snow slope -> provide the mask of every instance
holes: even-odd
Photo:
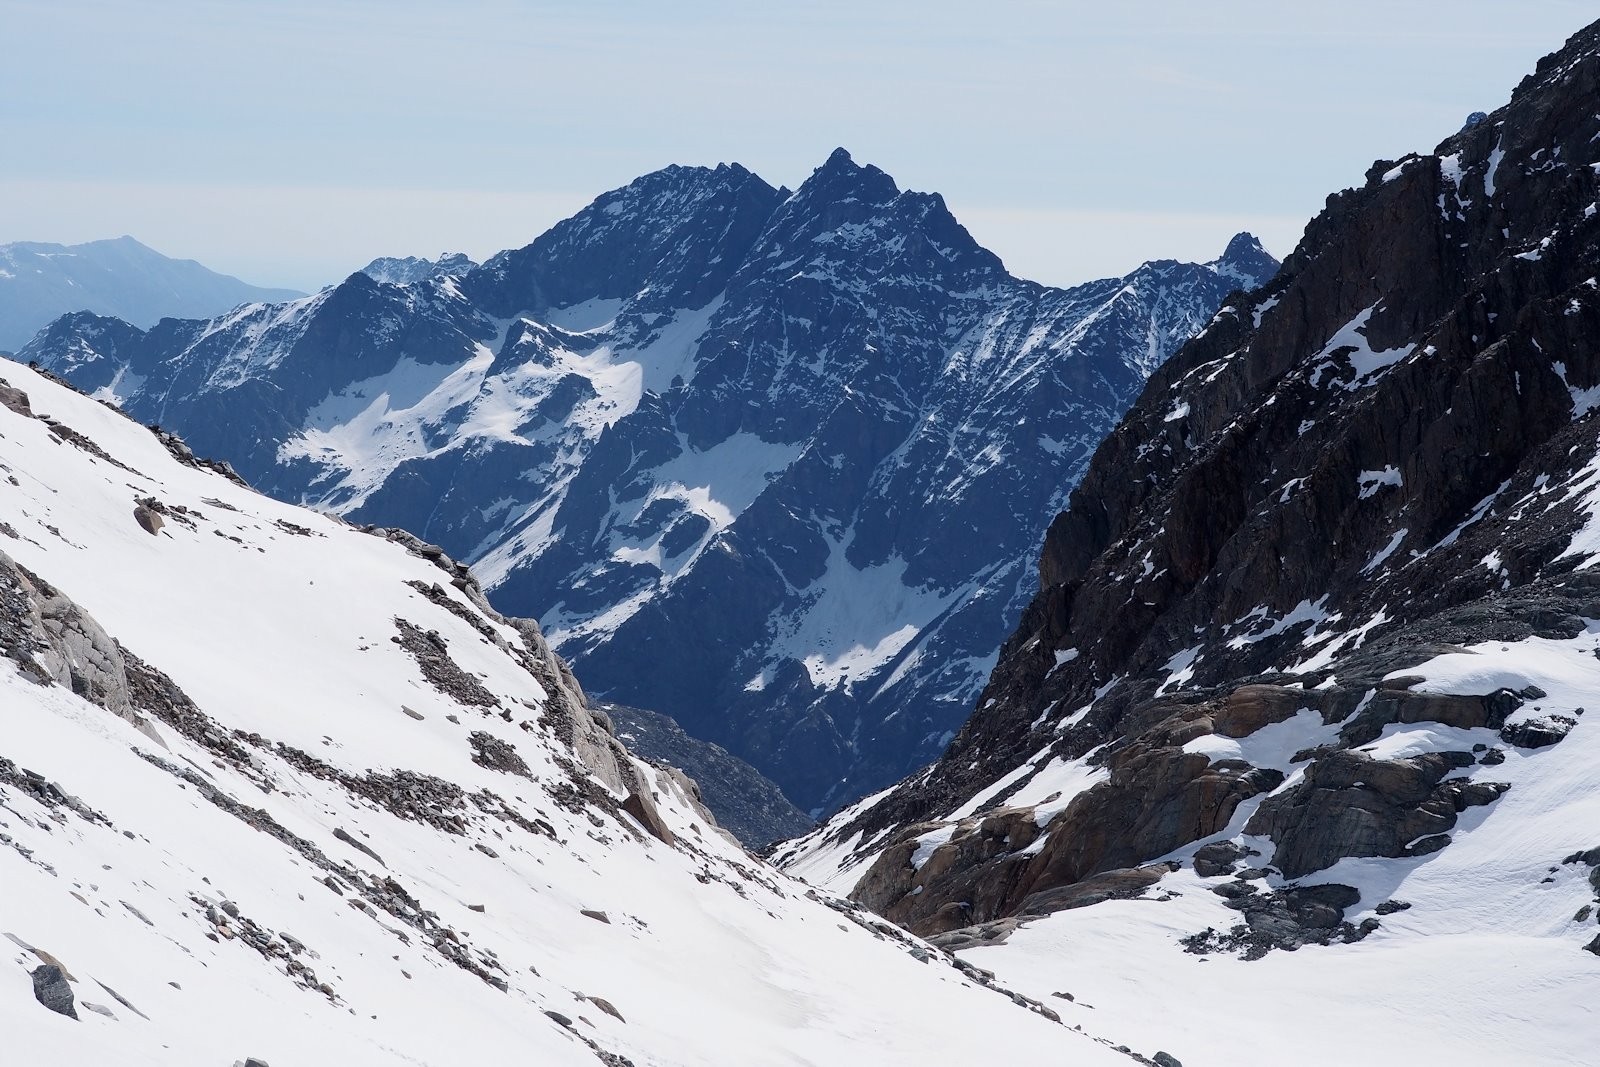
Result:
[[[255,1057],[274,1064],[632,1063],[636,1065],[1051,1062],[1126,1063],[1124,1057],[996,991],[897,930],[772,870],[718,835],[682,778],[632,758],[595,728],[577,688],[532,630],[487,610],[465,573],[415,539],[387,539],[258,495],[185,458],[135,422],[22,366],[2,363],[0,397],[0,552],[0,668],[0,935],[0,1016],[8,1062],[212,1065]],[[76,1022],[36,1002],[30,976],[53,963],[70,974]]]

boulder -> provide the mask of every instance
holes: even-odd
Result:
[[[164,519],[160,514],[143,504],[138,504],[135,508],[133,514],[136,521],[144,530],[152,535],[157,535],[164,526]]]
[[[1576,718],[1560,715],[1549,715],[1530,719],[1501,727],[1500,734],[1503,741],[1519,747],[1534,749],[1551,746],[1561,741],[1576,724]]]
[[[66,976],[59,965],[46,963],[36,967],[31,973],[34,994],[39,1003],[50,1010],[75,1020],[79,1018],[75,1005],[75,996]]]
[[[639,825],[657,839],[670,846],[676,843],[675,836],[667,825],[650,797],[638,791],[631,791],[622,804],[622,810],[632,817]]]
[[[1460,810],[1492,802],[1507,788],[1502,784],[1443,778],[1452,770],[1474,763],[1469,753],[1431,753],[1399,760],[1379,760],[1360,752],[1341,750],[1327,754],[1307,767],[1303,781],[1289,791],[1267,798],[1245,826],[1246,832],[1270,837],[1276,846],[1271,864],[1291,880],[1321,870],[1346,857],[1396,857],[1421,855],[1444,847]]]

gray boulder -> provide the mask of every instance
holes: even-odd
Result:
[[[31,972],[34,994],[38,1002],[50,1010],[76,1020],[79,1018],[75,1005],[75,997],[70,984],[60,966],[53,964],[42,964]]]

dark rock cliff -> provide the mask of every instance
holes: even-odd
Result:
[[[1537,67],[1503,108],[1423,154],[1374,164],[1363,187],[1335,194],[1270,284],[1230,302],[1203,333],[1155,372],[1137,403],[1102,446],[1043,543],[1039,590],[1004,650],[974,714],[936,765],[819,837],[840,842],[859,832],[877,858],[856,892],[870,905],[928,932],[1025,912],[1044,893],[1146,862],[1224,829],[1244,802],[1278,789],[1286,766],[1305,775],[1256,805],[1244,831],[1270,840],[1274,867],[1289,878],[1326,868],[1342,856],[1405,856],[1444,844],[1460,810],[1495,801],[1494,784],[1446,777],[1482,753],[1440,752],[1421,760],[1371,760],[1357,753],[1389,724],[1423,721],[1494,730],[1536,693],[1412,694],[1397,671],[1469,642],[1573,635],[1600,612],[1600,579],[1584,568],[1600,547],[1591,534],[1600,395],[1600,148],[1600,29],[1589,27]],[[1328,740],[1276,768],[1210,757],[1185,745],[1203,736],[1247,737],[1265,725],[1314,712]],[[1049,763],[1085,759],[1103,778],[1047,818],[1006,803]],[[969,811],[918,866],[907,858],[965,803]]]

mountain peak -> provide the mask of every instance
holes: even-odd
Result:
[[[893,178],[880,168],[870,164],[857,164],[846,149],[839,147],[834,150],[823,164],[801,185],[799,193],[825,197],[829,199],[856,199],[871,203],[884,203],[899,195],[900,190]]]
[[[1220,257],[1208,264],[1220,273],[1233,275],[1245,288],[1255,288],[1269,280],[1277,271],[1281,264],[1262,245],[1255,235],[1247,231],[1240,231],[1231,238]]]

